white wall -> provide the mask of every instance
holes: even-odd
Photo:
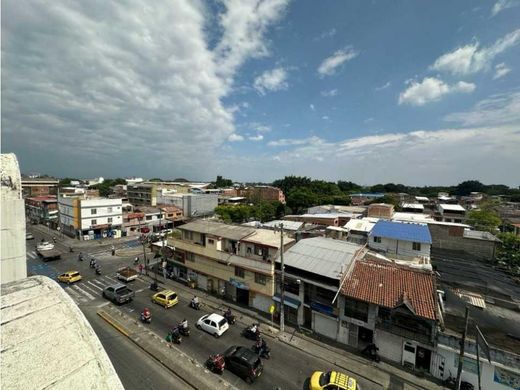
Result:
[[[413,243],[410,241],[404,241],[386,238],[382,237],[380,243],[374,242],[374,237],[370,236],[368,243],[370,248],[378,250],[383,251],[389,254],[396,254],[402,256],[408,257],[412,257],[425,256],[430,257],[430,251],[431,245],[429,244],[421,243],[421,251],[413,250]]]
[[[263,312],[269,312],[269,307],[274,303],[272,299],[272,298],[262,294],[256,293],[254,293],[255,295],[251,302],[253,307]],[[250,294],[252,293],[251,291]]]
[[[100,199],[87,199],[81,200],[81,230],[89,230],[92,224],[92,220],[96,220],[96,225],[111,224],[115,226],[122,225],[122,199],[113,199],[104,198]],[[92,209],[96,209],[96,214],[92,214]],[[109,222],[109,218],[113,218],[111,222]]]
[[[391,361],[401,364],[402,358],[403,342],[403,338],[399,336],[383,331],[377,328],[374,333],[374,342],[379,349],[380,356]]]

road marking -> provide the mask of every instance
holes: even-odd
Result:
[[[85,298],[73,289],[69,287],[67,287],[63,289],[70,295],[72,299],[78,303],[85,303],[89,301],[85,299]]]
[[[91,299],[89,300],[94,300],[95,298],[88,292],[82,289],[77,285],[74,285],[71,287],[77,290],[82,291],[80,292],[86,296],[87,297]]]
[[[83,287],[93,294],[95,295],[93,296],[97,296],[98,294],[98,292],[87,285],[88,284],[83,283],[82,286]]]
[[[113,282],[116,283],[120,283],[120,281],[108,276],[104,276]]]
[[[139,293],[145,290],[145,288],[139,290],[137,290],[136,293]]]
[[[101,291],[104,289],[100,287],[90,281],[87,281],[88,285],[89,284],[100,291]]]
[[[99,305],[97,305],[97,308],[100,308],[106,306],[110,304],[110,302],[106,302],[104,303],[103,303]]]
[[[96,279],[94,279],[91,281],[101,286],[101,288],[102,288],[106,287],[106,283],[103,282],[103,281]]]
[[[35,252],[28,252],[27,255],[33,259],[37,258],[35,257],[37,256],[33,253]]]

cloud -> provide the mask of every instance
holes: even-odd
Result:
[[[249,140],[254,141],[256,142],[261,141],[265,138],[264,137],[262,134],[258,134],[255,136],[251,136],[250,135]]]
[[[259,123],[253,122],[249,124],[249,127],[253,129],[257,132],[260,133],[265,133],[273,131],[271,130],[273,129],[269,126],[264,125]]]
[[[487,99],[480,101],[469,111],[452,113],[444,117],[444,121],[457,122],[465,126],[495,126],[509,124],[520,125],[520,92],[514,92],[502,94],[494,95]]]
[[[491,16],[495,16],[500,12],[506,9],[514,7],[519,5],[520,3],[520,2],[513,0],[498,0],[493,6],[491,12]]]
[[[301,139],[281,139],[268,142],[268,146],[274,147],[291,146],[309,144],[317,144],[321,143],[321,139],[318,137],[314,136],[309,138]]]
[[[244,137],[241,135],[234,133],[233,133],[228,137],[228,141],[233,142],[239,142],[244,140]]]
[[[495,66],[495,73],[493,77],[493,79],[497,79],[503,77],[509,73],[510,73],[511,69],[508,67],[507,67],[505,63],[500,63]]]
[[[337,51],[332,55],[324,60],[323,61],[318,68],[318,73],[322,76],[329,76],[334,74],[339,66],[340,66],[344,63],[349,61],[356,57],[360,53],[349,46],[346,49]]]
[[[331,119],[327,116],[322,116],[322,119],[324,120],[328,120]]]
[[[496,56],[520,43],[520,28],[514,31],[497,40],[495,43],[488,47],[479,48],[479,43],[478,41],[456,49],[439,57],[430,68],[437,71],[449,72],[455,75],[467,75],[476,73],[490,68],[492,62]]]
[[[390,87],[391,83],[389,80],[388,82],[383,85],[379,87],[376,87],[375,90],[378,91],[383,90],[389,87]]]
[[[454,93],[472,93],[476,87],[475,84],[460,81],[452,85],[447,84],[441,80],[433,77],[423,78],[421,82],[414,81],[410,83],[407,89],[401,93],[398,100],[399,104],[407,104],[415,106],[420,106],[440,100],[443,96]]]
[[[315,111],[315,108],[314,104],[310,104],[309,106],[312,111]]]
[[[203,2],[180,0],[174,6],[165,2],[151,6],[149,1],[137,1],[127,4],[101,2],[95,7],[80,1],[53,2],[51,6],[36,2],[29,7],[23,2],[13,2],[4,5],[2,23],[2,150],[16,151],[23,169],[65,176],[112,176],[130,174],[156,176],[174,175],[198,176],[209,175],[207,168],[216,157],[219,146],[228,139],[239,140],[234,124],[234,107],[226,107],[223,101],[229,93],[238,68],[248,59],[267,54],[267,44],[264,36],[270,26],[282,17],[287,1],[276,0],[248,2],[224,1],[221,13],[212,20]],[[211,46],[208,41],[208,26],[210,22],[218,23],[219,34]],[[201,150],[205,151],[197,166],[189,161]]]
[[[339,92],[338,91],[337,89],[331,89],[333,90],[329,90],[321,91],[320,94],[325,97],[332,97],[337,96]]]
[[[318,36],[313,39],[313,41],[319,41],[328,38],[330,38],[336,35],[337,31],[335,28],[331,28],[330,30],[327,30],[323,32]]]
[[[266,71],[256,78],[254,82],[254,87],[260,94],[264,95],[268,91],[275,91],[284,90],[288,88],[287,77],[287,71],[282,67]]]

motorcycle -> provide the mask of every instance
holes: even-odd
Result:
[[[90,268],[96,268],[96,261],[93,259],[91,259],[89,265]]]
[[[150,290],[153,291],[159,291],[159,287],[157,283],[155,281],[151,283],[150,286]]]
[[[178,344],[181,344],[182,340],[182,338],[180,334],[180,332],[170,331],[166,338],[166,341]]]
[[[252,325],[247,327],[246,327],[242,333],[243,336],[249,339],[257,341],[260,340],[260,331],[257,326],[255,331],[252,330]]]
[[[211,371],[218,374],[222,374],[225,368],[225,360],[223,355],[221,354],[216,354],[214,355],[210,355],[206,362],[206,367]]]
[[[179,325],[179,333],[184,336],[189,337],[190,335],[190,328],[188,327],[185,328],[185,327]]]
[[[151,323],[152,316],[150,310],[146,309],[141,313],[140,317],[142,322],[147,323]]]
[[[99,265],[97,266],[96,266],[95,270],[95,274],[97,275],[101,275],[101,269]]]
[[[380,349],[373,343],[368,345],[362,350],[362,354],[368,357],[376,362],[380,362],[380,358],[377,351]]]
[[[262,358],[267,359],[271,358],[270,357],[270,348],[264,343],[259,340],[259,341],[252,346],[252,350]]]
[[[78,256],[78,261],[83,261],[84,259],[82,254],[80,253]]]
[[[194,302],[193,299],[190,303],[190,307],[196,310],[200,310],[200,302]]]
[[[232,325],[236,323],[236,319],[234,315],[230,312],[226,311],[223,315],[225,319],[226,319],[228,323]]]

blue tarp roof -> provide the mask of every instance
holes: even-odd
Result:
[[[404,241],[410,241],[431,244],[432,242],[430,232],[427,225],[411,223],[404,223],[381,220],[376,223],[371,232],[370,236],[384,237]]]

